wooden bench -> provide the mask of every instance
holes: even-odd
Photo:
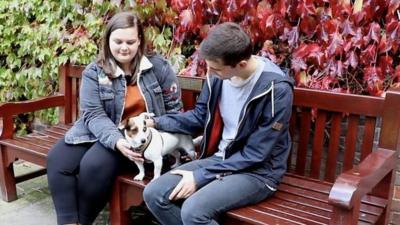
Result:
[[[222,219],[225,224],[388,224],[391,202],[393,193],[397,153],[400,143],[399,135],[400,119],[400,90],[388,90],[385,97],[378,97],[351,95],[299,88],[295,88],[294,106],[290,126],[293,143],[291,155],[288,161],[288,170],[277,192],[270,198],[256,205],[246,207],[229,211]],[[68,65],[59,68],[60,89],[57,95],[21,102],[0,104],[0,117],[3,121],[3,128],[0,138],[0,182],[3,201],[11,201],[17,199],[16,183],[44,174],[46,170],[42,170],[15,178],[13,170],[13,162],[19,158],[45,167],[47,152],[56,141],[61,138],[78,116],[79,81],[83,67]],[[142,204],[142,191],[148,181],[138,182],[132,180],[133,174],[121,174],[116,181],[110,204],[111,225],[124,225],[129,224],[128,210],[130,206]],[[15,136],[13,130],[13,117],[18,114],[53,107],[60,107],[60,124],[20,137]],[[197,95],[201,88],[203,80],[198,78],[178,78],[183,90],[183,101],[186,109],[193,107]],[[374,145],[374,136],[377,141]]]

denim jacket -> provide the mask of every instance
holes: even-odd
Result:
[[[286,170],[286,164],[291,144],[289,132],[289,121],[292,109],[293,93],[293,80],[282,72],[278,67],[267,59],[262,59],[266,62],[264,69],[259,79],[255,85],[242,110],[240,116],[238,131],[235,139],[228,145],[222,162],[214,165],[194,170],[193,174],[198,188],[217,178],[234,173],[247,173],[257,177],[271,188],[276,188]],[[212,155],[216,151],[222,132],[223,122],[219,110],[218,103],[222,88],[222,80],[212,76],[207,76],[207,80],[193,110],[178,114],[166,115],[155,118],[157,128],[165,131],[189,134],[194,136],[202,132],[203,138],[201,149],[201,158]]]
[[[117,128],[121,120],[124,109],[126,90],[126,80],[123,72],[119,67],[116,71],[111,80],[105,74],[102,68],[94,62],[86,67],[82,74],[82,79],[80,89],[80,97],[79,101],[80,107],[80,117],[69,131],[65,134],[65,142],[69,144],[75,144],[99,141],[103,145],[108,148],[114,149],[117,141],[121,138],[125,138]],[[143,56],[141,61],[137,79],[139,89],[144,99],[147,112],[151,112],[158,116],[168,113],[172,113],[180,111],[182,107],[181,95],[176,76],[168,62],[158,55],[147,57]]]

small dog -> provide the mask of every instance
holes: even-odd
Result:
[[[145,119],[150,118],[148,113],[143,113],[138,116],[129,118],[124,122],[122,122],[122,127],[124,124],[124,134],[126,139],[131,145],[133,151],[141,153],[144,159],[154,162],[154,175],[153,180],[160,176],[163,163],[163,155],[171,154],[176,159],[175,164],[171,167],[173,168],[180,165],[180,154],[179,149],[183,149],[193,161],[195,157],[195,149],[192,137],[189,135],[171,133],[159,131],[151,127],[146,127]],[[139,173],[134,178],[134,180],[143,180],[145,174],[144,169],[143,162],[134,161],[139,169]]]

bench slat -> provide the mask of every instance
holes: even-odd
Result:
[[[229,211],[227,214],[228,217],[231,217],[250,224],[261,225],[277,225],[275,224],[284,225],[305,225],[304,221],[298,221],[298,218],[292,217],[294,216],[284,214],[274,210],[268,211],[261,210],[257,207],[253,206],[248,206],[250,207],[246,207]]]
[[[314,135],[312,155],[311,162],[310,177],[318,179],[320,175],[321,162],[322,158],[323,150],[323,143],[325,136],[325,131],[324,133],[327,115],[326,111],[321,110],[317,112],[317,114],[316,123]]]
[[[372,117],[366,117],[364,127],[364,134],[362,140],[361,157],[360,161],[361,160],[365,159],[366,156],[372,152],[375,133],[376,119]]]
[[[51,148],[54,144],[54,142],[42,138],[38,138],[34,136],[24,136],[20,137],[16,137],[13,139],[21,141],[28,143],[30,143],[35,146],[46,148]]]
[[[64,136],[65,135],[57,133],[47,130],[43,130],[45,131],[34,131],[34,133],[50,138],[54,140],[58,140]]]
[[[37,147],[39,146],[32,145],[32,143],[19,140],[11,139],[3,139],[5,140],[0,140],[0,144],[5,146],[20,150],[21,151],[28,152],[33,155],[37,155],[42,157],[46,159],[49,148]]]
[[[346,170],[352,169],[353,165],[356,146],[358,130],[359,118],[359,116],[354,115],[350,115],[348,119],[348,123],[347,130],[345,148],[344,156],[343,161],[343,171],[348,171]]]
[[[334,113],[332,116],[330,132],[328,151],[328,154],[326,163],[325,180],[329,182],[334,182],[336,173],[338,156],[339,148],[340,137],[341,125],[342,117],[342,113]]]
[[[300,114],[301,114],[300,131],[299,130],[300,135],[300,139],[298,145],[297,153],[296,170],[296,174],[302,175],[306,174],[305,173],[307,158],[308,145],[310,136],[311,120],[312,116],[311,115],[311,109],[309,108],[304,108]]]

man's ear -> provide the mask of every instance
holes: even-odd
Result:
[[[248,62],[248,60],[242,60],[236,65],[238,65],[242,68],[245,68],[247,66]]]

